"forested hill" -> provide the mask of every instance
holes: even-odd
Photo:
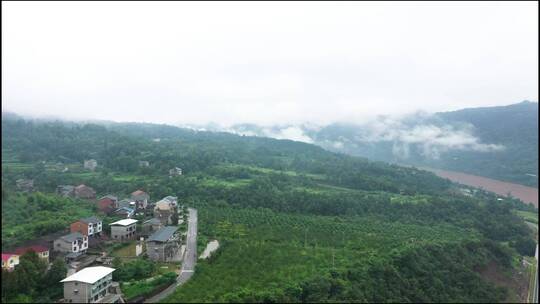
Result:
[[[249,134],[282,138],[290,136],[316,144],[329,150],[381,161],[431,167],[457,171],[530,186],[538,186],[538,103],[526,101],[520,103],[504,106],[463,109],[458,111],[431,114],[421,113],[413,114],[400,119],[390,119],[381,117],[373,121],[359,121],[355,123],[334,123],[326,126],[292,125],[264,127],[251,124],[242,124],[222,129],[241,134]],[[218,130],[216,126],[206,126]]]
[[[524,102],[506,106],[463,109],[458,111],[437,113],[438,117],[449,123],[467,122],[474,126],[474,134],[484,142],[500,144],[505,147],[504,151],[493,153],[467,152],[463,151],[450,153],[436,165],[452,170],[460,171],[538,187],[538,103],[523,101]]]
[[[228,163],[257,166],[282,171],[293,171],[306,174],[324,174],[335,184],[366,190],[379,190],[392,192],[423,193],[436,193],[448,188],[449,183],[428,172],[377,163],[363,159],[330,152],[314,145],[287,140],[241,136],[225,133],[201,132],[163,125],[147,124],[112,124],[107,127],[93,124],[78,125],[74,124],[65,125],[60,122],[33,122],[22,120],[2,119],[2,145],[4,153],[17,155],[22,162],[31,163],[43,161],[72,163],[94,158],[105,168],[122,172],[132,172],[138,170],[138,160],[146,160],[153,164],[148,172],[162,173],[175,166],[181,167],[187,172],[196,172],[208,169],[222,163]]]
[[[2,117],[2,248],[13,248],[22,242],[63,230],[72,221],[96,212],[92,204],[55,195],[56,185],[83,183],[94,188],[98,197],[111,194],[124,198],[137,189],[144,189],[154,201],[169,195],[178,196],[180,203],[198,209],[198,249],[202,252],[208,240],[219,239],[220,249],[208,260],[199,260],[194,277],[166,300],[172,302],[479,302],[523,301],[510,284],[501,284],[485,273],[506,278],[512,282],[526,273],[521,262],[523,255],[534,255],[535,244],[532,233],[520,216],[529,216],[534,209],[510,198],[499,201],[494,195],[481,191],[471,191],[469,196],[462,194],[459,187],[426,171],[400,167],[327,151],[314,145],[292,141],[188,130],[164,125],[111,123],[97,124],[28,121],[15,117]],[[37,193],[21,193],[15,186],[18,178],[33,178]],[[96,159],[99,165],[93,173],[82,168],[83,159]],[[171,178],[168,171],[174,167],[182,167],[183,175]],[[138,166],[141,160],[151,163],[147,168]]]

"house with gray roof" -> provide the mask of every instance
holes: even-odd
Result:
[[[146,247],[148,256],[151,260],[158,261],[167,262],[172,260],[177,254],[181,244],[180,238],[177,232],[178,227],[174,226],[165,226],[152,234],[146,241]]]
[[[163,225],[160,220],[161,219],[156,218],[152,218],[148,220],[143,222],[142,227],[142,234],[145,235],[149,235],[157,231],[163,227]]]
[[[84,235],[79,232],[74,232],[67,235],[61,237],[55,240],[53,244],[53,250],[56,251],[70,253],[86,252],[88,248],[88,236]]]

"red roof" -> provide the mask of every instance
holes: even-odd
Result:
[[[2,261],[8,261],[10,257],[14,255],[15,254],[7,253],[2,253]]]
[[[138,190],[134,192],[133,191],[132,195],[138,195],[147,194],[145,192],[141,190]]]
[[[39,245],[35,245],[31,246],[18,248],[15,250],[15,254],[20,255],[21,255],[31,250],[36,251],[34,252],[39,253],[49,251],[49,249],[43,246]]]

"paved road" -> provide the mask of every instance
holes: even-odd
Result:
[[[189,280],[193,274],[197,260],[197,209],[188,208],[189,213],[188,222],[188,230],[186,238],[186,250],[184,258],[182,264],[181,273],[177,278],[176,283],[172,285],[155,296],[146,300],[145,303],[155,303],[160,301],[172,294],[177,287],[183,284]]]

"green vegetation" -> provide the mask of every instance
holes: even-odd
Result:
[[[3,172],[3,210],[8,206],[14,209],[15,202],[45,201],[44,206],[34,206],[38,213],[55,211],[47,215],[55,221],[67,214],[77,218],[92,212],[90,205],[48,194],[19,194],[12,191],[18,178],[32,178],[37,189],[45,193],[52,193],[58,184],[86,184],[97,190],[98,196],[108,194],[125,195],[136,189],[144,189],[154,201],[170,194],[179,197],[181,203],[199,210],[198,250],[202,252],[208,240],[219,239],[220,249],[207,260],[200,262],[192,279],[166,301],[277,302],[346,301],[445,302],[504,301],[509,295],[509,290],[497,288],[475,271],[488,263],[494,263],[509,272],[518,256],[529,254],[532,232],[514,210],[531,211],[531,207],[514,200],[497,201],[495,196],[480,192],[472,198],[460,195],[449,181],[437,178],[434,174],[412,168],[405,168],[329,152],[315,146],[298,142],[185,130],[173,127],[147,124],[112,124],[107,127],[92,124],[44,123],[15,120],[2,120],[2,143],[11,160],[30,165],[26,169]],[[156,265],[142,259],[128,262],[116,258],[112,263],[123,270],[114,272],[115,278],[125,283],[126,293],[133,297],[155,290],[154,280],[145,281],[158,273]],[[14,211],[4,211],[2,227],[15,230],[30,222]],[[76,169],[88,157],[98,160],[98,169],[91,173]],[[50,163],[61,162],[74,166],[67,172],[46,169],[42,162]],[[169,179],[168,170],[175,166],[182,167],[184,175]],[[138,160],[149,160],[150,167],[139,168]],[[114,248],[117,257],[130,247]],[[56,223],[55,229],[63,229],[69,222]],[[112,218],[105,218],[104,229]]]
[[[72,222],[80,218],[89,216],[94,214],[94,205],[84,201],[81,201],[60,197],[56,195],[40,193],[15,193],[3,186],[2,189],[2,248],[9,248],[17,245],[27,240],[35,239],[41,236],[66,229]]]
[[[532,212],[528,211],[516,210],[516,214],[521,217],[525,220],[532,223],[538,224],[538,212]]]
[[[138,281],[132,283],[126,284],[122,284],[121,288],[124,295],[127,300],[133,299],[140,296],[146,296],[150,295],[155,291],[170,285],[175,282],[177,276],[175,272],[169,272],[151,279]]]
[[[22,302],[29,303],[41,303],[54,302],[54,300],[62,296],[63,292],[63,287],[61,281],[65,276],[67,272],[67,268],[62,260],[55,260],[48,271],[47,266],[38,256],[35,252],[31,251],[24,254],[20,257],[20,262],[15,271],[9,272],[2,269],[2,303]]]

